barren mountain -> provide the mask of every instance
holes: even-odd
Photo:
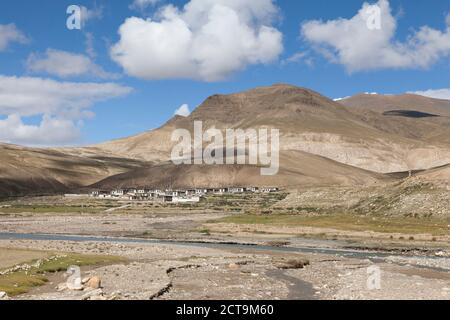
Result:
[[[349,107],[373,111],[379,113],[383,113],[387,111],[400,110],[408,111],[412,110],[440,116],[450,116],[450,100],[441,100],[413,94],[392,95],[370,94],[360,94],[338,101],[348,107]]]
[[[34,192],[61,192],[75,188],[88,186],[99,182],[96,186],[137,185],[208,186],[239,184],[286,186],[371,184],[385,181],[385,176],[370,172],[386,173],[428,169],[450,164],[450,102],[412,95],[394,96],[362,95],[336,102],[308,89],[281,84],[229,95],[215,95],[207,99],[188,117],[174,117],[160,128],[131,137],[82,148],[36,149],[0,144],[0,195]],[[179,127],[192,131],[196,120],[202,121],[204,130],[214,127],[218,129],[246,129],[275,128],[280,130],[281,166],[278,176],[260,176],[260,167],[247,165],[207,166],[175,166],[169,162],[171,150],[177,142],[171,141],[172,132]]]
[[[421,180],[432,182],[436,184],[442,184],[446,186],[447,190],[450,190],[450,165],[440,167],[424,171],[417,175]]]
[[[363,121],[376,128],[384,132],[422,141],[428,143],[449,147],[450,143],[449,135],[450,131],[450,101],[430,98],[412,94],[396,95],[360,94],[349,98],[339,101]]]
[[[117,187],[132,187],[143,186],[165,188],[213,187],[248,186],[276,186],[290,189],[305,186],[323,186],[342,185],[347,186],[379,184],[393,180],[384,175],[371,172],[336,162],[329,159],[298,151],[283,151],[280,158],[280,170],[278,174],[273,176],[261,176],[259,166],[243,165],[175,165],[170,162],[163,164],[138,169],[108,178],[90,187],[109,189]]]
[[[130,170],[142,164],[138,161],[125,159],[112,158],[68,155],[58,150],[48,149],[36,149],[4,144],[0,144],[0,196],[14,195],[35,193],[59,193],[66,192],[70,189],[88,185],[100,180],[106,177]]]
[[[174,129],[181,128],[192,130],[194,121],[202,119],[204,130],[214,126],[219,129],[230,128],[259,128],[264,127],[280,129],[281,138],[280,147],[283,151],[295,150],[307,152],[347,164],[369,170],[382,173],[431,168],[449,163],[450,151],[447,145],[434,138],[442,132],[433,128],[442,128],[448,119],[435,117],[438,124],[425,123],[428,140],[417,138],[418,125],[414,122],[406,122],[399,116],[386,116],[370,111],[366,114],[359,111],[365,108],[346,106],[348,102],[337,103],[311,90],[287,85],[276,85],[269,87],[263,87],[232,95],[217,95],[210,97],[188,117],[176,117],[160,128],[140,135],[110,142],[91,147],[98,152],[132,157],[138,159],[164,162],[169,160],[171,150],[175,143],[171,141],[171,135]],[[436,105],[432,99],[430,112],[443,111],[445,106]],[[408,96],[408,101],[412,101],[416,98],[421,101],[428,101],[426,97]],[[381,110],[393,111],[390,107],[382,106]],[[427,105],[421,103],[424,113]]]

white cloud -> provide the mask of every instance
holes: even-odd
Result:
[[[73,121],[53,118],[47,115],[43,116],[41,123],[38,125],[28,125],[23,123],[22,118],[18,115],[14,114],[9,116],[4,120],[0,120],[0,139],[2,142],[19,144],[34,145],[60,145],[77,140],[80,135],[80,128]]]
[[[298,52],[296,53],[295,53],[283,61],[284,64],[291,63],[297,63],[304,59],[306,56],[307,58],[307,53],[305,52]]]
[[[313,67],[314,63],[313,59],[310,57],[308,52],[296,52],[294,54],[283,60],[282,59],[281,65],[285,66],[286,65],[294,63],[303,63],[310,67]]]
[[[129,75],[145,79],[156,79],[187,78],[208,81],[217,81],[225,78],[249,65],[255,64],[268,63],[278,58],[283,49],[282,40],[282,35],[276,28],[272,27],[272,19],[277,16],[278,10],[271,0],[192,0],[181,10],[171,5],[163,7],[154,20],[134,17],[128,18],[119,29],[120,41],[111,48],[111,58],[122,66]]]
[[[0,122],[0,140],[12,143],[41,144],[53,144],[70,143],[77,137],[81,119],[91,118],[94,113],[88,109],[95,103],[129,94],[133,89],[113,83],[89,83],[61,82],[53,80],[31,77],[16,77],[0,76],[0,114],[8,117]],[[23,123],[22,118],[30,116],[42,116],[40,125],[28,125]]]
[[[109,73],[103,70],[103,68],[97,65],[87,56],[82,54],[77,54],[48,48],[44,55],[33,53],[27,58],[27,71],[35,73],[45,73],[63,78],[83,76],[84,75],[88,75],[104,79],[113,79],[117,78],[117,75]]]
[[[187,104],[183,104],[175,111],[174,115],[182,116],[183,117],[187,117],[189,116],[191,112],[190,113],[189,106]]]
[[[305,22],[301,27],[301,32],[304,38],[310,42],[314,48],[324,55],[331,62],[344,65],[349,72],[390,68],[427,68],[450,54],[450,25],[447,20],[447,27],[445,31],[441,31],[424,26],[417,31],[411,34],[405,42],[396,41],[395,36],[397,24],[396,18],[392,15],[388,0],[379,0],[377,4],[381,10],[380,23],[381,28],[369,28],[368,24],[370,4],[365,3],[359,12],[351,19],[341,18],[325,22],[316,20]]]
[[[130,5],[130,9],[139,10],[143,10],[148,7],[156,4],[162,0],[134,0],[132,4]]]
[[[86,32],[85,35],[85,41],[86,53],[90,58],[94,59],[97,55],[96,51],[95,50],[94,39],[95,41],[93,33],[89,32]]]
[[[436,90],[431,89],[429,90],[422,91],[408,92],[409,93],[420,95],[427,97],[438,99],[450,100],[450,89],[434,89]]]
[[[8,48],[10,44],[15,43],[19,43],[23,44],[28,42],[29,41],[27,37],[13,24],[1,25],[0,23],[0,51],[4,51]]]

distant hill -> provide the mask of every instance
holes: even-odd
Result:
[[[435,99],[412,94],[396,95],[360,94],[352,97],[340,100],[339,103],[345,106],[363,121],[381,131],[407,138],[419,140],[429,145],[435,145],[446,149],[450,147],[450,139],[447,137],[450,132],[450,100]]]

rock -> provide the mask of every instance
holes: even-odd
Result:
[[[230,263],[228,266],[229,269],[232,270],[239,270],[240,268],[240,266],[238,264],[234,263]]]
[[[87,281],[85,285],[90,288],[96,289],[101,288],[101,279],[97,276],[93,276],[95,277],[92,277]]]
[[[83,278],[81,282],[83,285],[87,283],[92,278],[89,276],[84,278]]]
[[[82,286],[81,282],[77,282],[73,283],[69,281],[69,282],[66,283],[66,285],[67,289],[76,291],[80,291],[84,289],[83,284]]]
[[[96,290],[91,290],[87,292],[83,295],[82,295],[81,299],[84,300],[98,300],[97,296],[103,296],[103,292],[102,289],[94,289]]]
[[[282,269],[301,269],[305,266],[309,265],[309,261],[306,259],[291,259],[291,260],[284,261],[286,260],[277,261],[275,264],[277,268]]]
[[[441,257],[445,257],[450,255],[444,251],[439,251],[435,253],[435,256]]]
[[[0,291],[0,300],[9,300],[9,298],[6,292]]]

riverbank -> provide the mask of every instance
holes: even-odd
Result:
[[[259,250],[249,246],[218,248],[172,244],[88,241],[8,240],[0,240],[0,247],[67,252],[76,252],[81,254],[108,255],[126,258],[130,263],[114,264],[98,268],[83,270],[83,277],[94,276],[102,279],[102,295],[97,298],[132,299],[280,299],[425,299],[450,299],[450,258],[412,257],[391,255],[366,258],[362,255],[346,256],[336,253],[302,253],[267,249]],[[82,293],[68,290],[57,291],[58,282],[49,282],[44,289],[16,297],[16,299],[81,299]],[[367,286],[368,270],[375,267],[380,269],[381,285],[379,289],[370,290]],[[287,261],[309,261],[309,263],[298,266],[286,267]]]

